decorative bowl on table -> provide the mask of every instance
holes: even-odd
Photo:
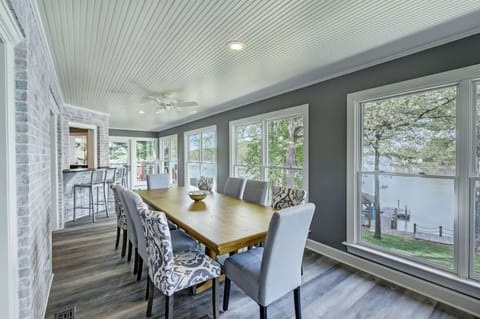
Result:
[[[189,197],[193,200],[197,202],[198,201],[202,200],[207,196],[208,192],[200,190],[196,190],[198,191],[192,191],[188,192]]]

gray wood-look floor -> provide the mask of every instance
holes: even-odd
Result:
[[[46,318],[53,318],[55,312],[72,305],[76,305],[76,318],[144,318],[146,309],[145,295],[146,279],[145,273],[141,282],[136,282],[133,272],[133,257],[130,263],[120,257],[120,250],[114,250],[115,230],[115,216],[108,219],[101,218],[94,224],[87,218],[78,220],[75,224],[69,224],[67,229],[53,233],[53,270],[55,274],[48,305]],[[304,274],[301,294],[303,318],[396,318],[474,318],[473,316],[391,284],[312,252],[306,251],[304,257]],[[174,313],[176,318],[187,318],[191,319],[211,317],[211,296],[209,291],[192,297],[187,290],[175,295]],[[221,313],[220,318],[258,318],[258,306],[232,283],[229,312]],[[269,318],[294,318],[293,292],[268,307]],[[158,292],[154,301],[153,318],[163,318],[163,298]],[[223,284],[221,284],[220,300],[223,300]]]

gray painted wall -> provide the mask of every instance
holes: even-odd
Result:
[[[309,199],[318,206],[312,224],[311,239],[336,248],[344,250],[342,242],[346,240],[346,94],[353,92],[476,64],[480,64],[480,34],[362,70],[248,105],[180,126],[160,132],[159,137],[179,133],[179,184],[184,185],[184,144],[183,133],[186,131],[216,124],[217,128],[218,162],[218,174],[217,181],[218,189],[222,190],[229,171],[229,121],[303,104],[309,104],[309,134],[310,139],[309,152]]]
[[[155,138],[158,136],[158,132],[140,131],[127,130],[117,129],[109,129],[109,136],[121,137],[125,137],[144,138],[142,137],[151,138]]]

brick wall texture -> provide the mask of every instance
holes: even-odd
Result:
[[[108,116],[72,108],[63,107],[58,83],[48,57],[46,45],[41,36],[40,27],[31,6],[32,0],[9,0],[10,8],[26,38],[15,49],[16,95],[16,144],[17,190],[18,255],[19,281],[18,289],[19,319],[41,318],[47,301],[50,282],[52,277],[51,234],[50,218],[53,205],[51,194],[57,187],[59,194],[59,215],[57,219],[58,226],[63,227],[63,177],[62,170],[65,166],[65,139],[65,122],[71,121],[97,125],[99,137],[99,165],[108,165]],[[60,113],[58,117],[57,142],[58,156],[58,185],[51,185],[51,135],[56,133],[50,126],[51,106],[58,101]]]

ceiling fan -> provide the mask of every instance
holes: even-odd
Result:
[[[156,112],[157,114],[165,111],[176,110],[198,106],[198,103],[194,101],[184,101],[180,99],[175,98],[170,94],[164,93],[159,95],[149,95],[144,98],[150,102],[152,102],[157,107]]]

